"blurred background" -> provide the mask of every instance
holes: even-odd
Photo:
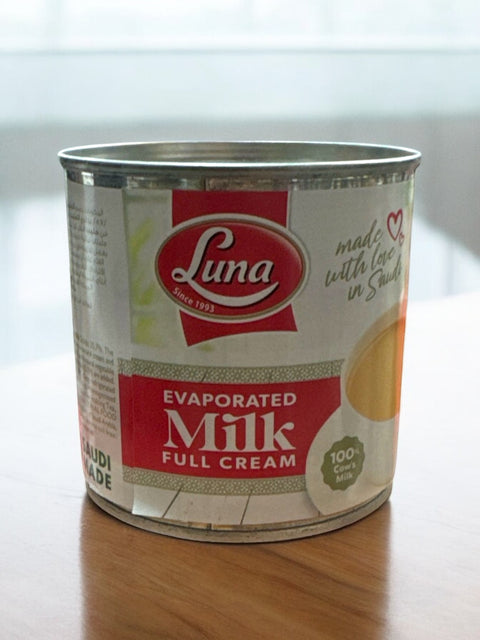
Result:
[[[419,149],[424,156],[417,175],[410,300],[423,300],[480,289],[480,4],[475,0],[404,0],[400,2],[377,0],[121,0],[25,0],[0,4],[0,223],[0,366],[72,350],[67,241],[63,173],[55,155],[63,147],[109,142],[180,139],[268,139],[335,140],[400,145]]]

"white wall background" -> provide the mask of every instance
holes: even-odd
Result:
[[[416,221],[412,257],[411,299],[421,299],[480,289],[480,4],[472,0],[445,1],[317,0],[136,0],[25,0],[0,6],[0,290],[4,307],[0,319],[0,363],[45,356],[71,348],[68,288],[68,259],[63,198],[63,175],[55,154],[63,147],[112,141],[162,139],[295,139],[350,140],[410,146],[422,150],[423,162],[417,173]]]

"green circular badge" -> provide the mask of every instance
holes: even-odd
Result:
[[[332,490],[345,490],[350,486],[354,484],[362,471],[365,456],[363,443],[356,437],[345,436],[342,440],[335,442],[329,450],[325,453],[321,469],[325,483],[330,486]]]

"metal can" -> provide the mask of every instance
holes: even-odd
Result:
[[[265,541],[305,537],[350,524],[372,512],[389,498],[394,473],[398,425],[414,178],[421,154],[411,149],[346,143],[286,142],[158,142],[83,147],[61,151],[60,160],[66,171],[72,300],[82,458],[88,494],[103,510],[132,525],[164,534],[194,540],[237,542]]]

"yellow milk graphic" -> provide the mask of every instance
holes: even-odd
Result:
[[[347,374],[346,393],[349,400],[354,409],[370,420],[382,422],[390,419],[397,415],[400,409],[401,382],[404,338],[405,328],[405,317],[393,322],[382,330],[378,331],[378,325],[365,336],[352,359],[350,368]]]

